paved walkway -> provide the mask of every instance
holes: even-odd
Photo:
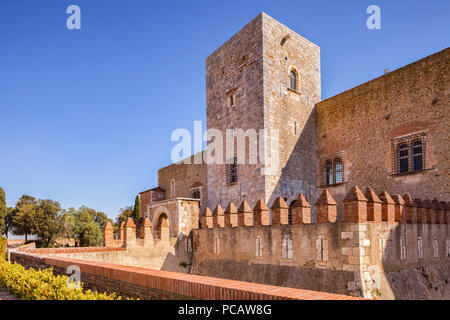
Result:
[[[17,297],[12,294],[2,285],[0,285],[0,300],[20,300]]]

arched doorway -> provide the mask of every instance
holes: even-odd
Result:
[[[157,238],[161,238],[161,229],[162,227],[166,227],[166,229],[169,225],[169,220],[167,215],[165,214],[167,213],[161,213],[158,218],[157,225],[156,223],[156,228]]]

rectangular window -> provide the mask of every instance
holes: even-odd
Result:
[[[434,258],[439,258],[439,247],[438,243],[437,238],[433,238],[433,254]]]
[[[423,244],[422,237],[419,236],[418,239],[418,257],[419,259],[423,259]]]
[[[259,235],[256,239],[256,257],[262,257],[263,249],[263,244],[262,239]]]
[[[175,180],[171,180],[171,197],[174,198],[175,196]]]
[[[293,244],[292,240],[288,234],[285,234],[282,240],[282,258],[285,259],[293,259]]]
[[[229,164],[226,164],[226,173],[225,171],[226,177],[226,183],[228,184],[232,184],[237,182],[238,181],[237,162],[237,158],[236,156],[233,160],[233,163]]]
[[[392,142],[392,174],[406,174],[419,172],[424,170],[425,166],[426,138],[426,134],[422,132],[393,139]]]
[[[342,151],[340,152],[320,157],[320,183],[322,187],[336,185],[344,183],[344,152]]]

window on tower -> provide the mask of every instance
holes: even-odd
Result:
[[[290,75],[290,89],[296,91],[297,91],[297,72],[295,70],[291,70]]]
[[[237,157],[234,157],[232,163],[227,163],[226,166],[226,183],[228,184],[232,184],[237,182],[238,181],[237,166]]]

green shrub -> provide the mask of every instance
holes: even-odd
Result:
[[[54,276],[52,268],[39,270],[31,269],[26,269],[21,265],[16,263],[12,264],[3,259],[0,259],[0,282],[6,286],[10,292],[25,300],[118,300],[122,299],[114,294],[109,295],[105,293],[92,292],[91,290],[83,291],[82,284],[77,288],[70,288],[67,286],[68,280],[68,276]]]

